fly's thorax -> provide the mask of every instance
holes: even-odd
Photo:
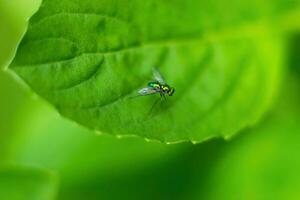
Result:
[[[170,96],[172,96],[174,94],[175,90],[175,89],[166,84],[163,85],[158,82],[149,82],[148,85],[148,87],[152,88],[157,91],[161,93],[162,94],[166,94]]]
[[[161,90],[161,84],[160,84],[157,82],[149,82],[148,85],[148,87],[158,90]]]

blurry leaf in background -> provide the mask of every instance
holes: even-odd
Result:
[[[289,36],[290,39],[288,43],[290,47],[288,52],[289,52],[290,59],[288,64],[291,68],[291,73],[296,74],[294,75],[300,76],[300,47],[300,29],[299,32],[296,33]]]
[[[40,4],[41,0],[1,0],[0,3],[0,45],[0,67],[1,69],[6,66],[11,59],[15,50],[16,50],[17,44],[25,30],[25,28],[27,25],[27,20],[33,13],[37,9],[39,4]]]
[[[15,119],[19,114],[18,110],[23,106],[28,99],[28,95],[18,82],[17,82],[8,74],[6,74],[0,70],[0,113],[0,157],[4,157],[6,147],[9,142],[13,132],[15,131]]]
[[[300,3],[296,1],[255,1],[251,0],[226,2],[219,0],[208,3],[204,1],[192,0],[183,1],[177,0],[170,1],[152,0],[145,2],[139,0],[125,1],[88,0],[84,1],[62,0],[44,0],[40,10],[31,18],[28,30],[19,47],[18,52],[10,67],[19,75],[41,96],[53,104],[61,114],[91,129],[117,135],[136,135],[165,142],[178,142],[188,140],[195,142],[200,142],[213,137],[222,137],[229,138],[243,128],[255,124],[269,108],[281,77],[281,68],[285,57],[281,32],[288,30],[287,25],[282,23],[283,18],[293,21],[291,29],[294,29],[294,23],[300,15]],[[138,89],[147,85],[153,67],[160,68],[168,83],[176,89],[175,95],[155,108],[154,112],[149,117],[148,112],[158,96],[150,96],[132,99],[137,93]]]
[[[1,0],[0,3],[0,157],[3,157],[5,153],[6,145],[10,142],[10,138],[15,129],[14,125],[14,121],[17,113],[20,107],[24,106],[26,102],[30,100],[28,93],[24,89],[19,82],[16,81],[11,75],[7,73],[2,70],[7,65],[9,60],[11,60],[14,52],[21,37],[25,30],[27,23],[26,19],[28,19],[38,7],[40,0]],[[25,112],[23,117],[27,117]]]
[[[57,186],[58,182],[57,178],[54,174],[47,171],[42,170],[33,168],[12,166],[6,166],[8,167],[0,166],[0,199],[3,200],[55,200],[57,192]]]

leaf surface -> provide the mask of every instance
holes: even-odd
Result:
[[[282,55],[282,42],[278,33],[282,19],[294,19],[298,16],[299,3],[295,1],[246,1],[242,3],[234,1],[226,2],[219,0],[208,2],[193,0],[182,1],[178,0],[167,1],[155,0],[144,1],[136,0],[88,0],[84,1],[64,0],[44,0],[38,12],[31,18],[27,32],[19,47],[15,58],[10,67],[30,85],[33,90],[53,104],[61,114],[91,129],[116,135],[134,135],[166,142],[176,142],[188,140],[195,142],[200,142],[213,137],[231,137],[238,131],[257,122],[269,107],[277,88],[280,79]],[[165,101],[161,101],[149,112],[159,95],[135,98],[139,89],[145,87],[150,80],[153,66],[160,69],[168,84],[176,89],[175,95]]]

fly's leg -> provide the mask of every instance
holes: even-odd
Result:
[[[163,97],[165,101],[167,100],[165,94],[162,94]]]
[[[161,99],[162,98],[160,98],[156,100],[153,104],[147,115],[149,117],[152,113],[153,110],[157,104]]]
[[[162,92],[159,93],[162,100],[162,98],[165,100],[167,100],[165,94]]]

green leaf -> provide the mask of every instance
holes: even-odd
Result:
[[[3,167],[3,165],[0,169],[0,199],[19,200],[52,200],[55,198],[56,194],[57,179],[55,175],[49,172],[42,170],[33,168],[10,166]]]
[[[17,54],[10,67],[29,84],[31,88],[54,105],[61,114],[91,129],[116,135],[135,135],[167,142],[177,142],[187,140],[199,142],[212,137],[230,137],[243,128],[257,122],[270,105],[280,79],[282,54],[281,39],[277,34],[283,18],[294,22],[298,16],[299,3],[295,1],[253,1],[247,0],[242,3],[235,1],[226,2],[218,0],[209,3],[195,0],[182,1],[178,0],[167,1],[155,0],[144,1],[136,0],[127,1],[91,0],[82,1],[64,0],[44,0],[40,10],[31,18],[27,32],[18,49]],[[152,67],[159,68],[169,84],[176,89],[175,94],[166,101],[161,101],[149,115],[149,111],[159,95],[135,98],[138,89],[146,86],[151,77]]]

